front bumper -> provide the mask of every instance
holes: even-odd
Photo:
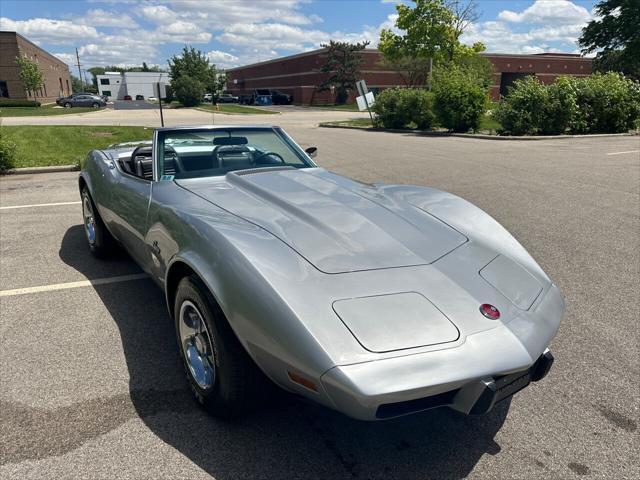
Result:
[[[548,372],[554,360],[547,347],[557,331],[564,309],[564,303],[556,287],[553,285],[533,312],[529,312],[495,328],[467,336],[461,344],[454,347],[362,363],[334,367],[323,374],[321,380],[323,390],[335,409],[357,419],[374,420],[389,418],[444,405],[467,414],[486,413],[499,401],[512,395],[529,384],[542,379]]]

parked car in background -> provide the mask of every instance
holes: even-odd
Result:
[[[147,101],[152,102],[157,102],[158,100],[158,98],[154,96],[151,96],[147,98]]]
[[[81,107],[87,107],[98,108],[105,107],[107,103],[103,98],[97,95],[91,94],[84,94],[82,95],[75,95],[59,99],[60,101],[59,105],[63,106],[64,108]]]
[[[284,93],[277,90],[271,90],[271,94],[273,103],[275,105],[290,105],[292,102],[292,96]]]
[[[233,95],[228,93],[222,93],[218,98],[217,103],[238,103],[239,101],[239,97]]]
[[[135,100],[140,101],[140,100],[144,100],[146,98],[143,95],[139,94],[137,96],[136,94]]]
[[[56,104],[62,106],[65,101],[71,98],[84,95],[95,95],[95,94],[88,92],[74,92],[73,94],[66,96],[57,98],[56,100]]]
[[[212,103],[213,101],[213,95],[210,93],[206,93],[208,94],[204,94],[203,98],[203,102],[206,103]]]
[[[129,95],[125,95],[123,99],[126,101],[132,101],[132,97]]]
[[[239,95],[239,103],[243,104],[252,105],[273,105],[273,100],[272,95],[270,90],[266,89],[255,89],[251,94],[247,95]]]

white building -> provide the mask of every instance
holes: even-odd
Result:
[[[137,95],[141,95],[146,99],[154,95],[154,89],[153,85],[159,81],[169,85],[171,79],[168,73],[160,72],[105,72],[105,75],[97,75],[97,81],[99,94],[108,96],[112,100],[123,100],[126,95],[128,95],[135,99]]]

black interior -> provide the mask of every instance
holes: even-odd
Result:
[[[179,177],[191,177],[205,175],[223,175],[230,171],[265,166],[284,166],[285,162],[278,153],[258,151],[249,147],[245,143],[220,142],[221,144],[214,146],[211,152],[182,152],[179,156],[171,146],[165,146],[163,175],[175,175]],[[134,176],[148,180],[153,180],[153,169],[152,146],[145,145],[136,147],[130,157],[119,158],[119,164],[124,172]]]

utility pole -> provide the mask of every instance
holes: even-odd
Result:
[[[78,50],[76,46],[76,50],[77,64],[78,70],[80,83],[82,84],[83,82],[82,78],[81,67]]]

